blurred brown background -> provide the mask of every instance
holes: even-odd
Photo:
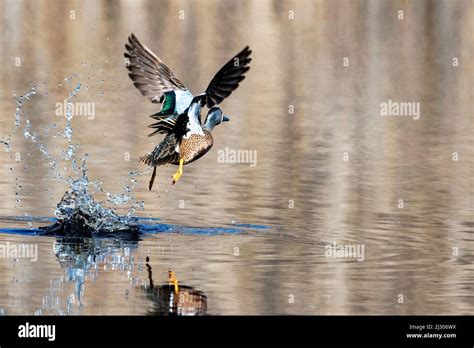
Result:
[[[180,278],[208,294],[210,314],[429,314],[456,313],[473,314],[473,135],[473,1],[460,1],[20,1],[1,0],[0,5],[1,30],[0,137],[12,136],[10,151],[0,151],[0,216],[50,216],[68,185],[53,178],[47,162],[41,159],[40,152],[19,131],[12,133],[16,104],[12,94],[22,95],[35,85],[39,92],[23,107],[36,132],[44,135],[44,128],[54,122],[61,131],[66,119],[55,115],[55,103],[62,103],[79,82],[83,85],[75,101],[95,104],[95,118],[73,117],[74,141],[81,144],[80,155],[87,153],[90,179],[103,181],[104,190],[119,193],[131,171],[147,169],[136,161],[161,139],[157,137],[148,138],[150,115],[158,110],[133,87],[123,64],[124,43],[131,32],[158,55],[195,94],[204,90],[217,69],[247,44],[253,49],[251,69],[237,91],[221,105],[232,120],[214,129],[215,147],[202,159],[186,167],[179,183],[171,187],[172,166],[159,168],[153,192],[148,191],[149,172],[140,178],[134,194],[146,205],[137,215],[162,218],[165,223],[206,227],[224,226],[232,222],[272,226],[265,230],[250,230],[246,234],[213,236],[158,235],[145,239],[134,252],[137,260],[149,252],[164,281],[168,267],[172,267]],[[7,314],[30,313],[41,305],[41,296],[49,292],[49,279],[64,274],[51,253],[54,239],[18,237],[0,233],[1,241],[37,241],[42,251],[38,264],[0,259],[0,306]],[[143,303],[122,296],[131,283],[124,274],[103,270],[98,281],[86,286],[84,313],[144,313]],[[365,244],[365,261],[326,259],[324,246],[333,242]],[[421,118],[380,116],[380,104],[389,100],[420,103]],[[217,163],[217,153],[224,148],[257,150],[258,165]],[[43,142],[56,157],[67,145],[61,137],[45,136]],[[68,296],[67,288],[60,296],[61,304]],[[405,303],[397,303],[398,294],[404,294]],[[15,162],[15,152],[21,153],[21,162]],[[460,160],[453,161],[454,151]]]

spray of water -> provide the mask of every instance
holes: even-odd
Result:
[[[34,86],[25,94],[16,98],[15,124],[13,131],[17,130],[23,124],[23,134],[25,138],[30,140],[40,151],[44,159],[48,161],[54,178],[68,184],[69,188],[57,206],[54,214],[59,221],[64,221],[78,214],[83,217],[82,221],[89,229],[98,233],[111,232],[128,228],[137,224],[134,214],[136,210],[144,208],[144,201],[136,201],[133,191],[138,177],[145,173],[141,171],[135,171],[130,173],[121,193],[117,194],[104,191],[100,181],[92,181],[88,179],[86,162],[88,155],[82,157],[78,155],[80,144],[73,143],[73,129],[71,123],[73,115],[74,100],[81,90],[81,85],[79,82],[66,99],[66,124],[61,136],[67,141],[67,148],[62,151],[61,157],[69,163],[72,175],[67,176],[62,174],[58,167],[59,162],[49,151],[43,143],[40,135],[33,131],[33,127],[24,110],[25,101],[29,101],[37,92]],[[91,188],[102,192],[107,197],[107,201],[114,209],[106,207],[101,203],[94,200]],[[125,216],[120,216],[115,213],[116,208],[126,207],[128,211]],[[0,140],[8,150],[10,149],[11,137]],[[45,133],[56,126],[55,124],[45,127]]]

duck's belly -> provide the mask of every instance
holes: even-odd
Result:
[[[209,151],[213,144],[213,140],[212,136],[209,132],[205,131],[203,136],[195,134],[190,135],[189,138],[183,138],[179,147],[180,157],[184,159],[184,164],[186,164],[196,160],[203,156],[203,155]]]

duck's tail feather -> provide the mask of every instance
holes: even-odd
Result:
[[[139,162],[144,163],[148,165],[151,165],[152,159],[152,155],[151,153],[140,157],[139,160]]]

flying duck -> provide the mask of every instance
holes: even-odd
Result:
[[[180,166],[173,176],[173,185],[179,180],[183,172],[183,165],[193,162],[209,151],[213,144],[211,132],[214,127],[222,122],[230,120],[217,106],[237,88],[249,69],[251,51],[248,46],[227,62],[215,75],[204,92],[195,96],[191,93],[172,71],[149,49],[138,40],[135,35],[131,34],[126,45],[126,51],[124,55],[127,60],[126,65],[131,79],[135,87],[153,103],[162,103],[161,111],[149,116],[158,121],[148,127],[155,129],[149,136],[157,134],[166,134],[165,138],[147,155],[140,157],[139,161],[154,167],[153,173],[149,183],[149,190],[152,189],[157,166],[167,164],[175,164]],[[206,105],[209,109],[203,125],[201,122],[201,110]]]

